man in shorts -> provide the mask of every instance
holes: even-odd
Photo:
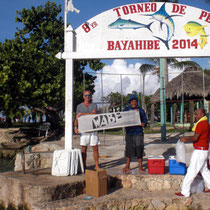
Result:
[[[86,133],[80,133],[80,144],[82,147],[82,156],[83,160],[84,168],[86,168],[87,150],[87,147],[89,143],[91,147],[92,145],[93,152],[93,156],[95,163],[95,169],[99,169],[99,163],[98,159],[99,159],[98,145],[100,142],[99,143],[98,133],[96,132],[90,132]],[[74,130],[77,135],[79,133],[78,128],[78,118],[83,115],[87,115],[96,114],[97,112],[97,105],[93,103],[92,102],[92,95],[90,91],[89,90],[85,90],[87,91],[84,91],[83,96],[84,102],[80,103],[77,107],[76,112],[76,117],[74,123]]]
[[[131,157],[136,157],[138,158],[139,168],[139,173],[144,173],[145,171],[142,166],[142,162],[144,150],[144,129],[142,129],[146,126],[147,122],[147,118],[146,114],[144,110],[138,106],[138,99],[136,95],[131,95],[129,99],[129,104],[131,105],[127,107],[123,110],[126,111],[131,111],[136,110],[134,111],[139,111],[140,116],[141,120],[141,124],[138,126],[136,126],[126,127],[126,139],[125,137],[126,143],[126,165],[121,171],[121,172],[126,173],[130,173],[130,167]]]

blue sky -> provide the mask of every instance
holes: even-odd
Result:
[[[73,0],[74,7],[80,10],[79,14],[69,12],[68,17],[68,22],[71,23],[73,28],[75,29],[88,20],[98,14],[102,12],[118,6],[132,3],[143,2],[147,1],[133,0],[77,0]],[[1,31],[0,36],[0,40],[2,43],[6,39],[13,39],[16,31],[16,27],[21,27],[15,22],[16,10],[20,11],[24,8],[30,9],[33,5],[36,7],[40,5],[44,5],[48,0],[11,0],[13,1],[7,0],[0,0],[0,25]],[[210,0],[179,0],[179,4],[184,4],[200,8],[205,10],[210,11]],[[193,60],[197,62],[204,68],[210,68],[210,58],[193,58]],[[56,0],[56,3],[64,6],[64,0]],[[135,62],[133,61],[135,60],[127,62],[130,63]],[[61,16],[63,16],[63,12],[62,10]],[[49,0],[52,1],[54,0]]]

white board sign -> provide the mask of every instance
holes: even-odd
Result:
[[[97,131],[97,130],[110,129],[121,127],[126,127],[130,126],[139,125],[141,124],[139,112],[137,111],[128,111],[124,112],[118,112],[101,114],[91,115],[84,115],[79,117],[78,120],[78,128],[80,133],[86,132]]]
[[[210,50],[210,12],[201,9],[186,5],[174,3],[150,2],[140,3],[124,5],[106,11],[94,17],[87,21],[75,30],[74,52],[64,53],[63,57],[76,59],[83,58],[129,58],[152,57],[208,57]]]

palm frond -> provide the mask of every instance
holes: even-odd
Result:
[[[199,70],[203,69],[202,68],[199,64],[193,61],[183,61],[179,62],[176,62],[170,65],[175,68],[181,68],[194,67],[198,69]]]
[[[139,69],[141,73],[146,73],[153,70],[155,66],[156,65],[148,64],[142,64]]]

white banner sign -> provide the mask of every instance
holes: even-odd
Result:
[[[78,128],[80,133],[86,132],[97,131],[97,130],[110,129],[121,127],[125,127],[139,125],[141,124],[140,116],[138,111],[127,111],[125,112],[118,112],[101,114],[91,115],[84,115],[79,117],[78,120]]]
[[[94,17],[87,21],[75,30],[75,35],[74,52],[64,56],[71,58],[87,58],[91,57],[98,58],[114,58],[165,57],[194,57],[209,56],[210,48],[210,12],[197,8],[185,5],[174,3],[147,2],[145,3],[139,3],[120,6],[104,12]]]

